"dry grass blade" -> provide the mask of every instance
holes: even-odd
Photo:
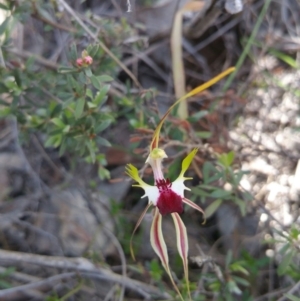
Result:
[[[179,98],[186,94],[185,85],[185,74],[183,61],[182,44],[182,21],[183,13],[189,11],[197,11],[201,10],[204,6],[204,1],[191,1],[186,4],[183,8],[176,13],[173,26],[171,38],[172,65],[173,69],[173,74],[174,86],[176,98]],[[179,102],[178,115],[181,119],[186,119],[188,116],[188,110],[186,101]]]

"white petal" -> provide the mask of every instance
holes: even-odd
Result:
[[[151,203],[155,206],[156,206],[159,196],[159,191],[157,187],[155,186],[149,186],[151,185],[142,187],[144,190],[145,191],[145,195],[142,197],[146,197],[147,196],[149,200],[149,203]]]
[[[182,197],[183,199],[184,195],[184,190],[191,190],[185,186],[184,183],[184,178],[180,178],[178,179],[173,182],[172,183],[171,189],[176,193]]]

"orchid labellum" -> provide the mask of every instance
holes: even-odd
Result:
[[[204,214],[203,210],[196,204],[184,196],[184,190],[191,190],[183,184],[186,180],[191,179],[184,176],[197,152],[197,149],[193,149],[182,162],[182,168],[180,173],[176,180],[172,182],[167,178],[164,177],[162,169],[162,160],[167,157],[165,151],[158,147],[159,137],[160,131],[164,121],[173,108],[181,101],[206,89],[233,71],[235,68],[230,68],[225,71],[206,83],[196,88],[175,102],[168,110],[162,118],[155,131],[150,146],[150,153],[146,161],[152,167],[154,178],[154,185],[150,185],[144,182],[140,177],[137,168],[130,164],[126,165],[126,172],[137,184],[132,185],[144,189],[145,193],[144,197],[148,197],[149,202],[138,221],[135,227],[132,236],[140,224],[148,209],[154,205],[154,214],[150,234],[151,245],[156,253],[159,257],[163,266],[168,274],[175,289],[183,301],[183,299],[174,281],[170,270],[167,249],[163,236],[162,229],[162,217],[170,213],[176,229],[177,248],[183,262],[184,273],[187,284],[189,297],[190,295],[188,276],[188,241],[186,228],[179,215],[183,212],[183,206],[186,204]],[[130,247],[133,258],[134,258],[131,241]]]

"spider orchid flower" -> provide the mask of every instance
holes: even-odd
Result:
[[[183,212],[184,203],[204,214],[204,211],[196,204],[184,196],[184,190],[191,190],[185,186],[184,182],[190,179],[184,176],[197,152],[197,149],[193,149],[182,162],[182,169],[176,180],[172,182],[167,178],[164,177],[162,169],[162,162],[167,156],[164,150],[158,147],[159,137],[160,131],[164,121],[173,108],[181,101],[206,89],[233,71],[235,68],[229,68],[221,74],[204,84],[196,88],[175,102],[168,110],[162,118],[154,132],[152,141],[150,145],[150,153],[146,161],[152,167],[154,178],[154,185],[150,185],[144,182],[139,175],[138,169],[131,164],[126,165],[126,172],[137,184],[132,185],[144,189],[145,193],[143,197],[148,197],[148,204],[142,213],[134,229],[130,243],[130,248],[133,259],[134,257],[132,246],[132,237],[142,221],[143,218],[151,206],[154,206],[154,212],[152,224],[150,232],[150,239],[152,247],[160,259],[163,266],[168,274],[175,289],[182,300],[184,300],[180,292],[173,279],[169,265],[168,253],[162,230],[162,217],[170,213],[175,226],[178,251],[183,261],[184,275],[186,280],[189,297],[191,300],[188,277],[188,240],[186,228],[179,215]]]

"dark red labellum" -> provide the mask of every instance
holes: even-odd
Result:
[[[171,188],[172,184],[169,179],[161,179],[163,180],[158,180],[156,181],[156,185],[159,189],[160,195],[158,199],[157,206],[161,214],[164,215],[172,213],[179,213],[179,214],[183,213],[183,204],[181,196],[174,192]]]

